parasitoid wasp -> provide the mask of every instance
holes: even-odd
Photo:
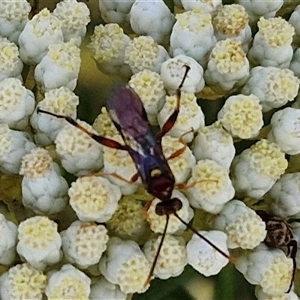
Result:
[[[156,205],[155,211],[157,215],[166,216],[166,221],[161,240],[145,285],[150,281],[161,250],[168,226],[170,215],[174,215],[180,221],[222,255],[230,260],[230,256],[224,252],[197,231],[181,218],[177,213],[182,208],[182,203],[180,199],[171,197],[175,186],[175,178],[163,153],[161,142],[163,136],[171,130],[177,119],[180,107],[181,89],[191,67],[185,65],[186,70],[176,93],[177,100],[175,109],[163,126],[158,134],[154,135],[147,118],[146,112],[139,97],[129,86],[123,85],[118,85],[114,87],[107,99],[106,106],[109,114],[112,121],[124,140],[125,146],[111,139],[89,132],[74,120],[72,118],[52,113],[38,108],[36,112],[47,114],[58,118],[62,118],[74,126],[88,134],[91,138],[105,146],[116,149],[128,151],[135,164],[138,172],[135,174],[140,176],[143,184],[148,193],[162,201]],[[136,180],[139,176],[133,176]]]
[[[297,241],[294,239],[292,231],[288,223],[280,218],[267,213],[267,212],[261,210],[255,211],[265,223],[266,225],[267,234],[264,242],[267,246],[275,248],[287,247],[287,255],[292,259],[293,263],[293,269],[292,273],[291,280],[287,293],[289,293],[292,287],[294,281],[296,269]]]

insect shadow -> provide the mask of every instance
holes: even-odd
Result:
[[[281,218],[271,215],[266,212],[261,210],[257,210],[256,212],[266,224],[266,228],[267,234],[264,242],[267,246],[275,248],[287,247],[287,256],[291,258],[293,262],[293,268],[290,285],[286,293],[289,293],[292,287],[294,281],[296,269],[297,242],[294,238],[290,225],[286,221]]]
[[[177,101],[175,109],[157,134],[154,134],[150,125],[143,105],[138,95],[128,85],[118,85],[113,88],[107,99],[106,106],[111,119],[124,141],[125,145],[113,140],[90,132],[83,127],[70,117],[56,114],[37,108],[37,112],[47,114],[55,117],[64,119],[71,124],[86,133],[93,139],[102,145],[120,150],[128,151],[137,169],[137,174],[131,178],[134,182],[139,175],[145,188],[149,194],[162,201],[156,205],[155,211],[157,215],[161,216],[166,215],[166,221],[159,246],[146,281],[145,286],[151,281],[154,269],[158,259],[168,227],[169,219],[170,215],[174,215],[179,220],[188,228],[201,238],[222,255],[231,261],[231,257],[192,227],[176,213],[182,208],[182,203],[180,199],[171,197],[175,186],[175,178],[163,153],[161,142],[163,136],[171,130],[175,123],[179,114],[181,94],[181,89],[188,74],[190,67],[184,64],[185,72],[176,92]]]

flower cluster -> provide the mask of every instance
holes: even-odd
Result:
[[[174,0],[174,7],[168,7],[163,0],[99,1],[100,14],[105,22],[87,30],[92,2],[85,3],[75,0],[61,0],[51,12],[48,8],[36,7],[30,12],[30,4],[26,0],[14,1],[0,0],[0,198],[1,202],[0,225],[0,299],[129,299],[133,293],[143,293],[150,287],[152,278],[166,279],[180,275],[188,264],[204,276],[216,275],[229,263],[233,264],[249,283],[255,285],[257,299],[294,299],[300,296],[300,282],[294,282],[295,260],[299,264],[300,256],[289,249],[290,243],[280,243],[274,232],[275,249],[270,247],[270,234],[260,211],[281,219],[289,227],[293,242],[300,240],[300,140],[300,35],[299,16],[300,8],[285,1],[240,0],[226,5],[219,0],[207,1]],[[80,69],[86,63],[79,53],[88,50],[100,71],[106,75],[127,82],[127,86],[117,85],[108,97],[108,106],[95,109],[101,111],[92,125],[77,119],[77,110],[80,100],[75,89],[84,76],[79,77]],[[87,46],[83,41],[87,35],[91,41]],[[185,233],[192,228],[193,237]],[[286,232],[278,232],[287,239]]]

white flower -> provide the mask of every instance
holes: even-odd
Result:
[[[145,69],[148,69],[155,72],[159,73],[161,66],[161,64],[169,58],[169,56],[165,48],[157,44],[152,37],[148,36],[139,36],[130,41],[128,45],[125,49],[125,63],[129,65],[133,73],[136,73]]]
[[[212,13],[216,11],[218,7],[222,5],[222,1],[220,0],[208,0],[210,1],[204,0],[192,0],[194,1],[188,0],[181,0],[182,5],[185,10],[189,10],[198,9],[206,13]]]
[[[250,76],[247,81],[241,92],[243,94],[248,95],[253,94],[258,97],[259,101],[262,106],[262,111],[267,112],[272,109],[280,107],[284,105],[289,101],[293,101],[293,99],[297,96],[299,87],[299,79],[294,75],[292,71],[288,69],[284,69],[273,67],[263,67],[259,66],[254,68],[250,70]]]
[[[198,160],[210,159],[215,161],[223,167],[228,170],[235,155],[235,149],[232,136],[222,127],[220,122],[216,122],[211,125],[200,128],[196,134],[197,134],[192,144],[192,150],[195,157]]]
[[[1,265],[5,265],[4,266],[12,264],[15,260],[16,255],[17,233],[17,226],[13,223],[7,220],[3,214],[0,214],[0,261]]]
[[[68,124],[61,129],[56,137],[55,141],[56,147],[56,151],[59,157],[64,168],[69,172],[77,176],[85,175],[91,173],[95,171],[99,171],[103,165],[103,160],[102,145],[97,142],[90,137],[87,133],[81,130],[70,124]],[[91,133],[96,133],[89,124],[82,121],[77,120],[80,126],[81,126]]]
[[[37,270],[29,264],[25,263],[23,264],[19,264],[11,268],[0,277],[0,295],[2,300],[21,299],[42,300],[45,289],[47,282],[47,276],[41,271]]]
[[[294,46],[297,48],[300,46],[300,25],[299,21],[300,15],[300,5],[298,5],[294,10],[291,15],[288,22],[294,27],[295,31],[295,35],[293,41]]]
[[[89,277],[71,265],[67,264],[62,267],[59,271],[55,271],[50,273],[45,293],[47,297],[47,299],[51,300],[62,299],[80,299],[85,300],[89,299],[90,289],[90,285],[91,281]]]
[[[21,167],[19,174],[23,175],[22,184],[22,201],[24,206],[31,209],[36,213],[49,215],[57,213],[63,210],[67,204],[67,197],[68,185],[66,179],[61,176],[59,167],[52,159],[48,151],[41,148],[35,148],[22,157]]]
[[[117,186],[112,184],[106,179],[102,177],[98,176],[91,176],[80,177],[74,182],[72,184],[68,192],[70,199],[70,204],[76,213],[79,219],[84,222],[95,221],[100,223],[109,220],[117,208],[118,202],[121,196],[120,190]]]
[[[278,178],[283,174],[288,164],[283,153],[278,146],[278,145],[267,140],[264,139],[259,141],[248,149],[245,150],[233,160],[231,171],[231,179],[234,187],[237,194],[251,197],[257,199],[261,198],[273,185]]]
[[[171,277],[175,277],[180,275],[183,271],[187,263],[187,258],[185,241],[182,237],[178,237],[167,234],[164,239],[162,247],[160,250],[157,262],[154,269],[153,274],[156,277],[162,279],[167,279]],[[157,237],[159,238],[154,238],[147,241],[144,246],[143,250],[150,264],[152,264],[157,253],[158,247],[161,241],[162,236]]]
[[[174,175],[176,184],[184,183],[190,176],[192,168],[195,164],[196,160],[191,151],[186,145],[176,138],[169,136],[164,136],[161,142],[164,155],[166,158],[173,174]],[[171,155],[175,155],[174,157]]]
[[[22,130],[26,128],[28,124],[28,120],[34,109],[35,101],[34,95],[32,91],[24,87],[19,79],[15,78],[6,78],[0,82],[0,123],[7,123],[10,128]]]
[[[226,204],[222,210],[214,220],[214,228],[225,232],[228,238],[227,242],[228,248],[232,249],[239,247],[243,249],[252,249],[259,245],[265,239],[266,235],[266,229],[265,222],[251,209],[246,206],[242,201],[236,200],[232,200]]]
[[[79,103],[79,97],[67,88],[63,86],[59,88],[51,90],[45,93],[44,99],[38,103],[37,107],[46,111],[57,114],[76,119],[77,111],[77,106]],[[53,143],[57,136],[59,132],[67,123],[62,119],[56,118],[43,113],[37,113],[36,109],[30,118],[31,126],[35,129],[35,133],[34,137],[36,142],[40,145],[44,146]]]
[[[299,300],[299,298],[295,292],[291,290],[289,293],[284,292],[275,296],[272,294],[268,294],[264,292],[261,286],[257,285],[255,288],[255,295],[257,298],[257,300]]]
[[[157,125],[157,115],[161,108],[165,100],[166,92],[164,88],[164,84],[159,74],[155,72],[146,69],[133,75],[128,83],[128,84],[137,94],[141,100],[145,109],[150,125]]]
[[[182,140],[188,143],[193,140],[193,132],[204,126],[204,115],[200,107],[197,103],[197,97],[192,93],[181,93],[180,98],[180,103],[179,112],[178,116],[174,125],[168,133],[171,136],[177,138],[182,138]],[[164,104],[157,117],[159,126],[162,128],[165,123],[169,118],[176,108],[177,101],[178,99],[176,94],[172,96],[167,96]],[[189,133],[189,131],[193,131]]]
[[[300,77],[300,47],[294,52],[291,63],[290,64],[289,69],[293,71],[294,75],[298,77],[299,79]]]
[[[253,0],[238,0],[236,2],[244,6],[249,16],[251,26],[252,25],[254,25],[258,20],[262,15],[266,18],[270,18],[274,17],[276,13],[282,6],[284,2],[284,0],[269,1]]]
[[[147,208],[146,214],[146,218],[150,224],[150,229],[156,233],[163,233],[165,227],[166,221],[166,215],[158,215],[155,210],[157,204],[162,201],[156,198],[150,202],[150,204]],[[190,206],[187,198],[183,194],[176,190],[174,190],[171,198],[178,198],[182,203],[182,207],[177,213],[181,219],[183,219],[188,224],[195,214]],[[183,232],[187,227],[177,218],[173,214],[169,214],[169,220],[168,227],[166,232],[170,234],[179,234]]]
[[[192,170],[192,174],[190,178],[187,182],[186,194],[188,198],[191,205],[196,208],[200,208],[206,211],[214,214],[219,213],[222,209],[225,203],[232,199],[234,195],[234,189],[228,174],[228,171],[216,162],[212,160],[204,159],[206,160],[199,160]]]
[[[200,273],[206,276],[210,276],[218,274],[222,268],[226,266],[229,260],[205,241],[195,234],[193,234],[192,239],[188,242],[187,247],[187,254],[188,264],[192,266],[196,270]],[[227,238],[226,234],[223,231],[199,231],[199,233],[205,237],[225,253],[229,255],[226,244]]]
[[[249,62],[246,56],[246,54],[243,50],[241,44],[231,39],[226,39],[220,41],[216,43],[209,56],[208,64],[204,74],[205,83],[215,92],[220,93],[224,93],[229,92],[233,90],[238,87],[242,86],[246,81],[249,76]]]
[[[107,230],[104,225],[92,223],[84,223],[80,221],[75,221],[63,232],[61,233],[62,239],[62,247],[64,255],[68,262],[72,263],[84,269],[90,266],[98,263],[103,253],[106,249],[106,245],[108,238]]]
[[[17,43],[19,36],[25,25],[28,20],[28,16],[31,9],[30,3],[25,0],[21,0],[17,1],[13,0],[6,0],[0,2],[0,36],[8,38],[11,42]]]
[[[288,68],[292,58],[293,54],[293,50],[291,45],[294,32],[294,28],[285,20],[280,17],[267,19],[261,17],[257,24],[259,29],[255,36],[254,35],[253,44],[248,53],[248,57],[250,62],[252,66],[264,66],[262,67],[270,66],[284,68]]]
[[[69,42],[72,38],[76,39],[76,45],[79,47],[86,33],[86,27],[90,20],[90,12],[87,6],[84,2],[78,2],[75,0],[64,0],[57,3],[56,7],[53,11],[53,15],[57,17],[58,19],[62,21],[62,30],[65,42]]]
[[[19,224],[18,231],[18,238],[17,251],[21,258],[27,262],[34,267],[41,270],[45,269],[48,265],[53,265],[60,261],[62,257],[61,246],[62,243],[61,238],[57,230],[57,224],[53,221],[46,217],[35,216],[27,219]]]
[[[19,53],[18,48],[14,43],[9,41],[8,39],[0,37],[0,54],[1,52],[0,61],[0,80],[11,77],[14,77],[19,79],[22,80],[21,72],[23,68],[23,63],[19,57]],[[0,25],[1,23],[1,15],[0,17]]]
[[[218,119],[225,129],[234,137],[238,137],[242,139],[250,139],[256,137],[263,125],[263,120],[262,107],[259,102],[259,100],[256,96],[252,94],[247,96],[240,94],[238,95],[230,96],[225,103],[221,109],[218,114]]]
[[[110,23],[112,24],[101,25],[103,24],[94,27],[94,32],[91,36],[91,43],[86,47],[90,50],[99,70],[106,74],[119,75],[126,77],[129,77],[132,73],[132,72],[128,64],[124,62],[125,58],[125,49],[130,42],[130,38],[124,33],[122,28],[117,24]],[[99,4],[100,6],[108,2],[101,0]]]
[[[213,23],[217,40],[223,40],[229,38],[241,43],[244,51],[247,53],[250,43],[252,39],[252,34],[251,29],[248,23],[248,15],[245,9],[242,5],[236,4],[226,5],[220,6],[217,10],[216,14],[213,18]]]
[[[0,124],[0,168],[1,172],[5,173],[18,174],[20,169],[22,157],[36,147],[32,140],[28,134],[24,132],[11,130],[7,124]]]
[[[18,40],[20,48],[20,56],[23,62],[27,64],[33,65],[39,63],[46,54],[48,50],[49,45],[63,42],[62,24],[60,20],[53,16],[47,8],[44,8],[29,21],[26,23],[25,27],[21,33]]]
[[[295,108],[288,107],[274,113],[271,120],[271,130],[268,135],[268,139],[276,143],[280,148],[284,152],[290,155],[295,155],[300,153],[300,110]]]
[[[177,21],[173,27],[170,39],[170,50],[174,57],[180,55],[185,55],[192,58],[198,62],[203,68],[206,67],[208,59],[208,55],[215,44],[216,40],[211,20],[211,15],[200,10],[192,10],[176,15]]]
[[[47,54],[43,57],[36,67],[34,74],[35,79],[40,86],[43,91],[47,91],[64,86],[68,88],[72,91],[74,90],[76,86],[80,68],[81,62],[80,54],[80,50],[75,44],[75,40],[71,38],[71,41],[65,43],[53,44],[49,45]]]
[[[119,285],[122,292],[127,293],[142,293],[149,287],[149,283],[146,282],[150,269],[150,265],[145,256],[139,247],[138,244],[133,241],[124,241],[116,237],[111,237],[107,246],[107,250],[100,260],[99,268],[103,276],[110,282]]]
[[[112,300],[126,300],[127,298],[127,294],[123,293],[120,289],[118,285],[114,284],[111,283],[104,278],[102,276],[102,278],[95,280],[92,283],[91,288],[91,292],[89,298],[91,300],[107,299]]]
[[[154,41],[160,44],[165,44],[168,39],[173,25],[175,20],[174,16],[166,5],[163,0],[150,0],[146,1],[142,0],[136,0],[133,4],[130,11],[130,24],[133,31],[139,35],[147,35],[153,37]]]
[[[116,23],[120,25],[127,25],[128,27],[129,19],[129,13],[132,6],[135,1],[136,0],[125,0],[121,1],[117,0],[99,0],[99,7],[101,15],[101,16],[106,23],[112,23],[110,24]]]
[[[287,257],[283,251],[278,249],[270,249],[262,244],[260,246],[243,253],[237,260],[235,266],[244,276],[246,280],[252,284],[261,286],[263,292],[275,296],[285,293],[289,287],[292,275],[293,264],[292,259]]]
[[[122,138],[112,121],[109,115],[105,106],[104,105],[101,109],[101,113],[98,115],[94,121],[93,125],[92,125],[95,130],[102,136],[115,139],[115,136],[119,136],[116,138],[123,142]]]
[[[179,87],[180,84],[184,78],[184,81],[180,91],[190,93],[195,93],[199,92],[204,88],[203,69],[194,59],[185,55],[177,55],[176,57],[169,59],[162,63],[160,71],[163,82],[165,87],[169,94],[174,94]],[[186,70],[187,65],[189,69],[185,78],[184,77]]]
[[[275,215],[286,219],[294,216],[300,213],[300,172],[295,173],[291,173],[285,174],[280,178],[276,182],[269,191],[267,201],[269,204],[272,211]]]

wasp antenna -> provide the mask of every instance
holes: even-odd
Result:
[[[183,224],[187,226],[188,230],[189,229],[206,242],[213,248],[226,258],[232,263],[235,264],[236,260],[236,259],[227,254],[222,250],[214,244],[208,239],[197,231],[196,229],[191,226],[186,222],[175,212],[174,211],[174,216],[180,220]]]
[[[151,280],[152,275],[154,270],[160,253],[166,234],[169,221],[169,215],[166,215],[166,222],[165,226],[158,249],[157,250],[155,257],[148,275],[146,282],[144,283],[144,287],[146,287]]]

